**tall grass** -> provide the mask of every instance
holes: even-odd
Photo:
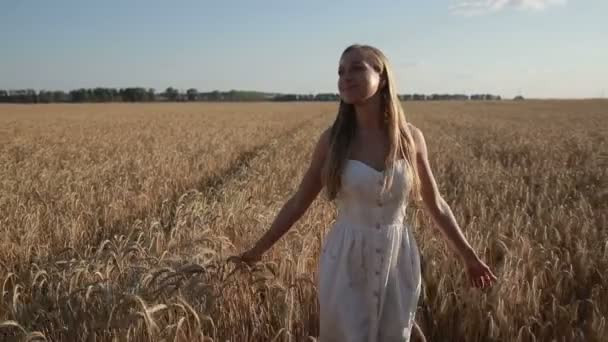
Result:
[[[303,218],[264,256],[264,261],[251,270],[225,263],[227,257],[244,250],[267,229],[282,204],[292,194],[308,164],[312,147],[322,129],[331,124],[336,104],[265,104],[86,105],[0,106],[0,251],[2,291],[0,306],[0,337],[15,339],[130,341],[223,341],[314,340],[318,333],[317,266],[320,247],[335,215],[335,206],[320,196]],[[431,341],[602,341],[608,334],[608,277],[608,234],[605,230],[608,198],[606,169],[608,106],[607,101],[531,101],[523,102],[482,102],[404,103],[410,120],[425,132],[432,164],[441,192],[451,206],[467,238],[500,278],[496,286],[486,292],[467,287],[464,273],[431,221],[412,206],[411,215],[420,214],[414,230],[424,257],[424,289],[417,320]]]

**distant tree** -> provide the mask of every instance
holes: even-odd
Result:
[[[233,89],[225,92],[217,90],[209,92],[200,92],[195,88],[189,88],[184,94],[172,87],[168,87],[165,92],[157,94],[153,88],[134,87],[122,88],[111,88],[97,87],[75,89],[68,92],[41,90],[37,92],[33,89],[0,90],[0,102],[9,103],[26,103],[77,102],[100,102],[119,101],[134,102],[164,100],[175,101],[299,101],[340,101],[340,94],[332,93],[304,94],[286,93],[267,93],[263,92]],[[415,100],[433,100],[437,101],[454,100],[498,101],[502,99],[500,95],[486,94],[441,94],[436,93],[428,95],[420,94],[399,94],[398,98],[402,101]],[[512,99],[518,101],[524,100],[523,96],[519,95]]]
[[[188,101],[196,101],[198,98],[198,90],[194,88],[191,88],[187,90],[187,97]]]
[[[215,101],[217,101],[222,100],[222,96],[221,93],[217,90],[213,90],[210,96],[210,100]]]
[[[69,100],[69,96],[63,91],[53,91],[52,94],[53,102],[68,102]]]
[[[70,101],[73,102],[84,102],[88,100],[87,95],[87,93],[85,89],[81,88],[82,89],[76,89],[69,92]]]
[[[321,94],[316,94],[314,98],[317,101],[335,101],[339,100],[339,96],[337,94],[329,93],[319,93]]]
[[[424,94],[414,94],[413,96],[413,100],[418,101],[423,101],[427,100],[427,96]]]
[[[148,101],[155,101],[155,89],[153,88],[149,88],[147,92]]]
[[[122,100],[128,102],[142,102],[147,100],[148,98],[148,93],[146,89],[141,87],[131,87],[129,88],[121,89],[122,91]]]
[[[106,88],[96,87],[98,88],[93,89],[93,101],[100,102],[105,102],[112,101],[112,95],[110,89]]]
[[[25,101],[23,102],[30,103],[38,103],[38,97],[37,92],[33,89],[28,89],[26,90],[26,94]]]
[[[237,100],[237,96],[238,94],[236,90],[231,90],[225,95],[225,99],[229,101],[235,101]]]
[[[165,94],[168,100],[171,101],[177,101],[179,94],[178,90],[177,90],[172,87],[168,87],[165,92]]]
[[[38,94],[38,101],[41,103],[48,103],[53,102],[53,93],[48,91],[42,90],[40,90]]]

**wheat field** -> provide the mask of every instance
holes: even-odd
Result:
[[[1,341],[315,341],[318,334],[317,265],[320,248],[335,216],[335,206],[321,195],[306,213],[254,268],[239,267],[224,260],[250,246],[269,226],[280,208],[298,186],[318,136],[334,119],[337,103],[167,103],[159,104],[0,105],[0,325]],[[533,100],[518,102],[403,102],[409,120],[425,133],[434,175],[469,242],[500,278],[491,290],[469,288],[463,270],[439,231],[420,208],[410,207],[417,240],[424,258],[423,291],[416,319],[430,341],[605,341],[608,335],[608,232],[606,228],[608,210],[608,100]]]

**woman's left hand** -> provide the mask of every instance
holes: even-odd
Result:
[[[486,288],[492,286],[497,279],[497,278],[491,271],[487,265],[480,259],[476,256],[464,260],[465,264],[467,273],[472,286],[478,288]]]

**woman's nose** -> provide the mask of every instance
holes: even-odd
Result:
[[[345,72],[341,78],[341,80],[345,83],[351,82],[352,80],[352,74],[351,74],[347,72]]]

